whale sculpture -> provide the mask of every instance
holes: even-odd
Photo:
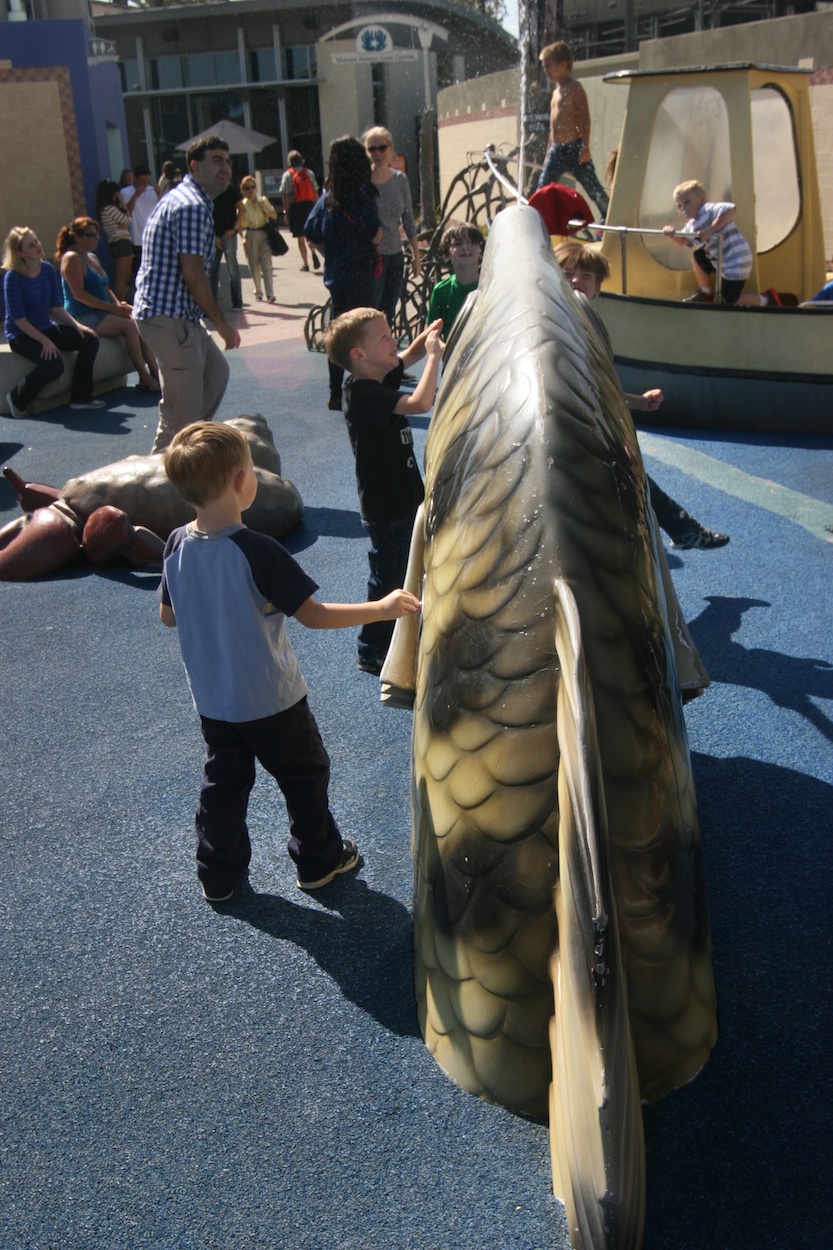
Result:
[[[0,529],[0,580],[27,580],[61,568],[82,552],[95,564],[106,564],[119,557],[139,567],[160,567],[164,540],[172,530],[194,518],[195,510],[180,497],[165,475],[162,455],[134,455],[68,480],[60,489],[38,484],[27,485],[10,469],[3,472],[15,487],[26,515]],[[281,477],[281,463],[267,422],[261,415],[233,417],[229,422],[247,436],[258,480],[257,497],[244,517],[248,527],[278,538],[300,524],[304,509],[300,494],[291,482]]]
[[[646,478],[630,413],[593,321],[562,279],[536,210],[518,205],[498,214],[487,242],[480,281],[454,328],[425,451],[426,501],[408,576],[423,598],[422,624],[399,622],[382,676],[382,698],[413,686],[412,786],[416,994],[424,1038],[442,1068],[465,1089],[524,1114],[549,1116],[554,1191],[566,1204],[572,1244],[582,1250],[637,1250],[643,1238],[645,1191],[641,1099],[655,1099],[696,1076],[716,1040],[716,1012],[695,800],[675,652],[689,665],[676,603],[668,603],[657,531],[646,501]]]

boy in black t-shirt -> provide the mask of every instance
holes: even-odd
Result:
[[[362,522],[370,538],[368,600],[375,601],[403,584],[415,514],[425,494],[413,447],[413,435],[406,416],[428,412],[433,405],[444,344],[440,338],[441,320],[431,323],[400,356],[385,316],[374,308],[356,308],[332,320],[325,334],[324,344],[328,357],[347,372],[343,390],[343,411],[356,461],[356,475]],[[378,675],[386,656],[393,628],[392,622],[379,621],[362,627],[358,640],[358,668]],[[427,361],[421,378],[412,393],[399,390],[404,370],[427,355]]]

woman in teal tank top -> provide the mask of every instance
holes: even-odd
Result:
[[[108,284],[108,278],[95,253],[99,238],[99,224],[89,217],[79,217],[59,231],[55,260],[60,269],[64,306],[71,316],[101,337],[124,337],[129,356],[139,376],[138,389],[157,392],[160,388],[157,362],[153,353],[139,335],[130,304],[117,300]]]

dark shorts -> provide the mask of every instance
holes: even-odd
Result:
[[[116,239],[118,240],[108,241],[108,244],[111,256],[115,259],[133,256],[133,245],[131,239]]]
[[[297,203],[291,203],[289,207],[289,224],[291,235],[296,238],[303,236],[304,232],[304,226],[315,201],[310,200]]]
[[[725,304],[730,306],[737,303],[745,284],[745,279],[729,279],[723,276],[721,284],[721,295]],[[699,248],[694,253],[694,258],[704,272],[711,274],[716,272],[716,267],[708,256],[704,248]]]

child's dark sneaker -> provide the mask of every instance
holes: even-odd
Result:
[[[225,902],[232,898],[234,894],[234,888],[232,887],[225,892],[222,888],[216,889],[210,889],[203,884],[203,893],[206,900],[210,903],[218,903]]]
[[[359,657],[357,661],[357,668],[361,671],[369,673],[378,676],[381,672],[383,661],[381,660],[369,657]]]
[[[343,839],[341,859],[336,867],[324,876],[314,881],[304,881],[298,878],[297,883],[302,890],[314,890],[327,885],[338,875],[351,871],[357,866],[360,858],[358,847],[352,839]]]
[[[698,527],[671,541],[671,547],[677,549],[712,549],[724,546],[730,541],[730,536],[725,534],[709,530],[704,527]]]

